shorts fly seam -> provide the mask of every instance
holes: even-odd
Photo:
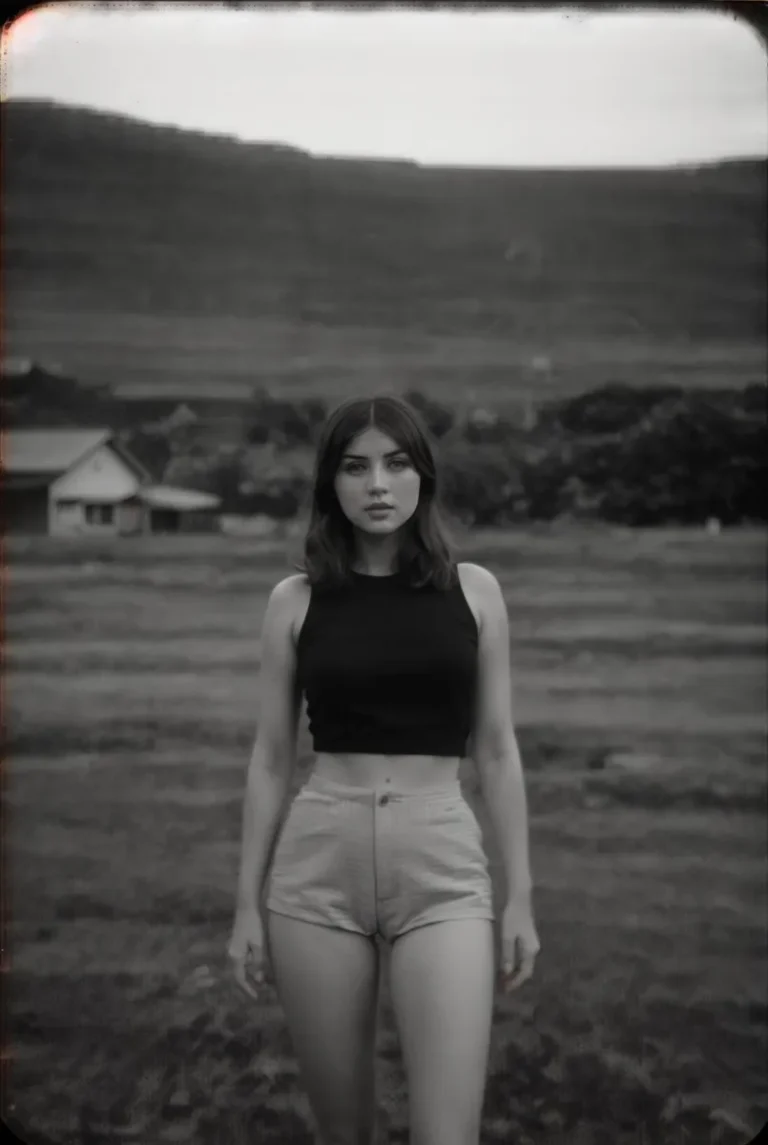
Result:
[[[379,896],[377,850],[377,827],[376,808],[378,800],[378,796],[374,794],[371,806],[372,825],[371,834],[371,841],[372,845],[371,856],[372,868],[373,900],[374,936],[383,937],[379,915]]]

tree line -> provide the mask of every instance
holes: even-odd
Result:
[[[726,525],[766,522],[766,384],[755,383],[738,390],[684,389],[675,385],[638,387],[611,382],[578,396],[543,403],[527,427],[493,406],[465,410],[412,389],[405,395],[422,415],[435,440],[443,476],[443,498],[450,513],[470,526],[496,526],[527,521],[550,521],[561,518],[594,519],[634,526],[697,524],[714,517]],[[308,509],[316,436],[328,410],[319,398],[278,399],[265,393],[255,398],[239,443],[206,441],[195,424],[171,419],[127,432],[127,443],[168,482],[217,493],[225,513],[263,514],[283,521],[300,515]]]

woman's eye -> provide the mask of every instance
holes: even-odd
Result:
[[[343,472],[353,474],[361,472],[365,467],[364,463],[360,462],[347,462],[343,467]],[[390,460],[389,465],[397,469],[402,469],[407,467],[411,464],[407,458],[396,458]]]

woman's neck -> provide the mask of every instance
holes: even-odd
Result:
[[[358,545],[352,558],[351,567],[354,571],[363,575],[374,576],[387,576],[396,574],[398,563],[398,546],[391,544],[383,544],[382,546]]]
[[[353,571],[362,575],[373,576],[385,576],[394,575],[397,570],[397,560],[385,561],[379,558],[371,558],[367,559],[359,555],[352,559],[351,567]]]

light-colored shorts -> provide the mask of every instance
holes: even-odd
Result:
[[[491,879],[479,824],[456,779],[435,790],[412,792],[393,791],[385,783],[374,789],[349,786],[312,776],[293,800],[275,849],[265,896],[266,908],[276,913],[369,936],[378,935],[390,942],[414,928],[441,921],[471,918],[494,920]]]

